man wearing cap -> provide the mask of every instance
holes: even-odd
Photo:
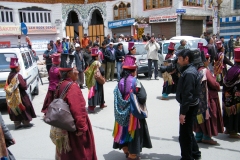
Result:
[[[53,51],[51,46],[49,42],[47,45],[47,50],[44,52],[43,57],[45,58],[46,68],[49,75],[49,71],[52,66],[52,57],[51,57],[54,53],[54,51]]]
[[[66,41],[68,48],[68,52],[70,52],[70,43],[71,45],[69,36],[66,37]]]
[[[187,41],[183,39],[180,41],[180,44],[182,45],[179,46],[177,50],[186,49],[187,49],[186,46]]]
[[[224,127],[226,128],[225,133],[225,134],[229,134],[229,138],[231,138],[240,139],[240,134],[239,136],[240,130],[240,81],[240,48],[237,48],[233,50],[235,55],[234,57],[235,65],[230,68],[224,78],[223,83],[224,83],[223,88],[223,115]]]
[[[114,81],[114,77],[115,65],[115,58],[116,60],[115,53],[115,49],[113,48],[113,44],[114,43],[110,42],[105,56],[107,63],[106,78],[107,82],[110,78],[110,81]]]
[[[79,73],[78,74],[78,79],[77,81],[81,89],[84,89],[83,85],[84,83],[84,69],[85,69],[84,67],[85,63],[84,65],[83,53],[80,49],[80,46],[77,42],[75,46],[75,50],[74,54],[75,56],[75,61],[76,67]]]
[[[155,37],[153,35],[150,40],[149,40],[145,46],[145,50],[146,49],[148,53],[147,52],[148,66],[148,79],[151,80],[152,74],[152,70],[151,72],[152,67],[152,63],[154,63],[154,67],[155,73],[154,72],[155,78],[157,81],[158,79],[158,58],[159,60],[158,55],[158,50],[160,49],[160,45],[155,41]]]
[[[82,48],[84,48],[85,49],[87,45],[88,47],[89,43],[89,37],[88,39],[87,34],[84,34],[84,38],[82,38],[81,42]]]
[[[51,46],[53,51],[55,52],[53,53],[57,53],[56,47],[53,40],[50,40],[50,46]]]
[[[119,42],[124,42],[124,35],[122,34],[120,34],[118,41]]]
[[[96,39],[93,44],[97,44],[100,45],[100,40],[99,36],[96,36]]]
[[[59,37],[57,37],[57,40],[55,44],[56,50],[57,53],[61,54],[63,52],[62,45],[62,44]]]
[[[118,43],[117,47],[118,45],[118,47],[115,53],[117,66],[117,76],[118,82],[120,80],[120,76],[122,69],[122,64],[124,60],[125,56],[125,53],[123,49],[123,44],[122,43]]]

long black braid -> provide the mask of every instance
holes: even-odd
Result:
[[[126,91],[126,85],[127,79],[130,74],[136,70],[133,70],[123,69],[121,76],[121,78],[124,78],[124,92],[123,97],[125,97]]]

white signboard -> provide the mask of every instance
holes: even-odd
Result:
[[[177,14],[172,14],[174,15],[169,15],[155,16],[149,17],[149,23],[157,23],[172,22],[176,22],[177,20]]]
[[[49,40],[32,40],[32,49],[36,51],[43,51],[47,50],[47,45],[49,42]]]

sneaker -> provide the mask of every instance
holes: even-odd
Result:
[[[157,78],[156,76],[155,80],[159,80],[158,76]]]

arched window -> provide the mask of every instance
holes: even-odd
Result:
[[[122,2],[118,5],[116,5],[113,7],[114,19],[115,20],[130,18],[131,18],[131,4],[129,3],[126,4]]]

